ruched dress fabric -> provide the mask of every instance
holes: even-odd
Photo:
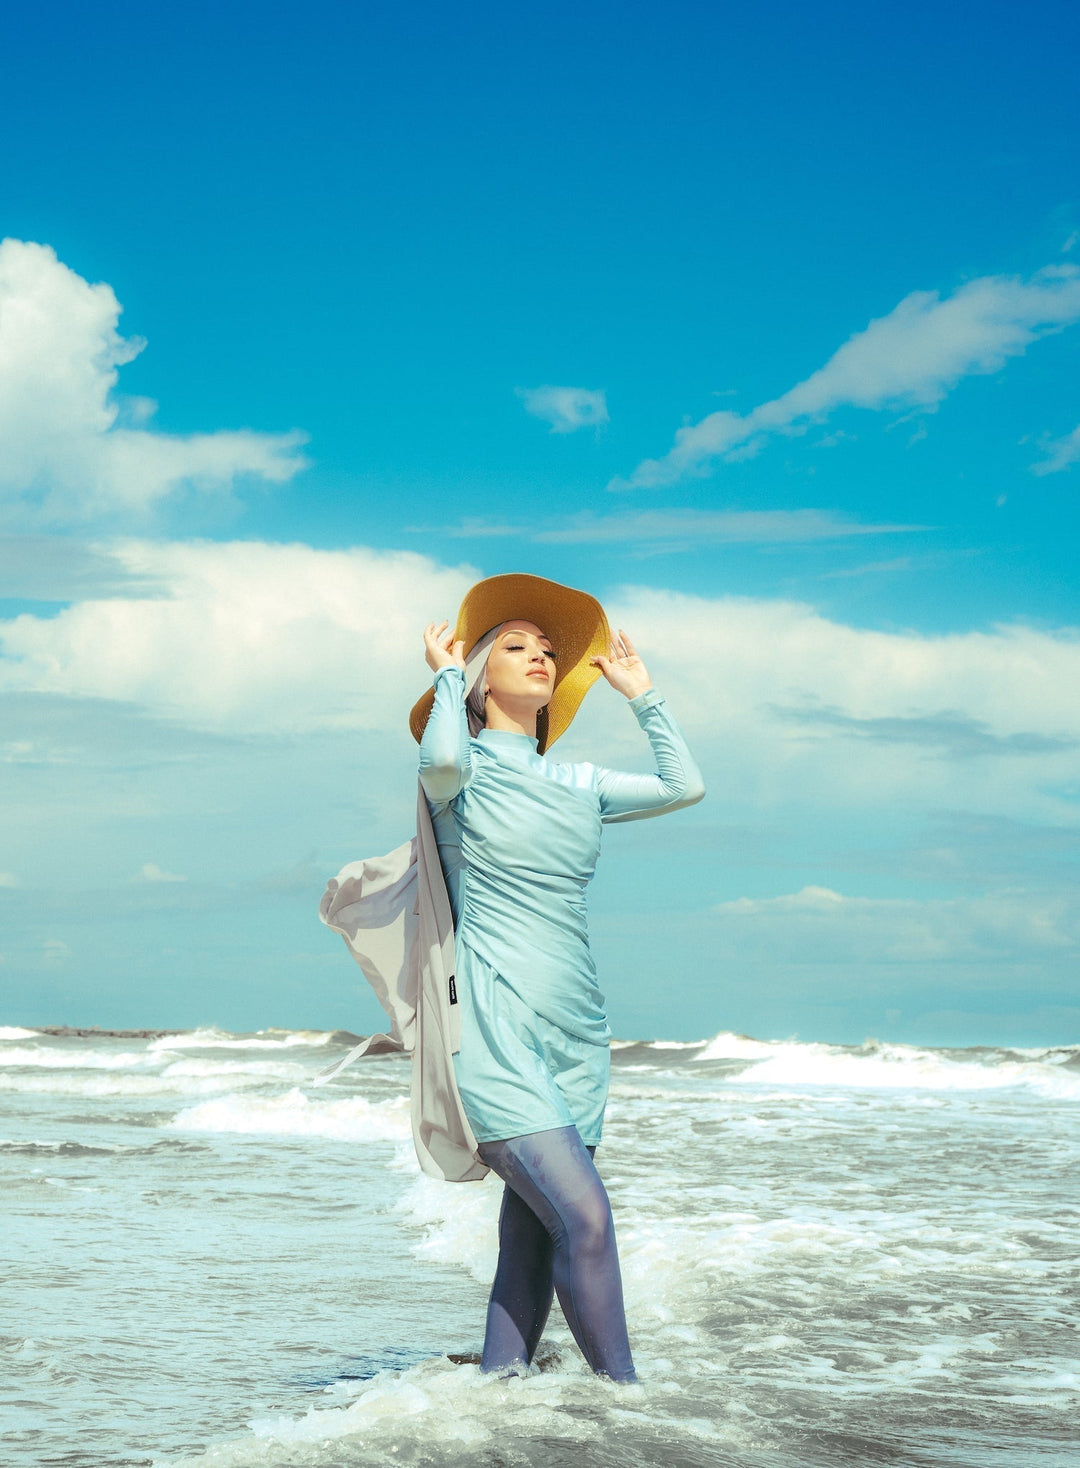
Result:
[[[464,1109],[479,1143],[575,1125],[586,1147],[599,1144],[608,1089],[610,1032],[587,933],[586,890],[598,859],[602,824],[654,816],[692,804],[705,794],[700,772],[662,695],[652,688],[629,702],[650,742],[658,771],[650,776],[617,772],[587,763],[556,763],[539,754],[535,738],[486,728],[473,740],[468,734],[463,670],[449,665],[436,671],[434,704],[420,745],[420,780],[428,801],[455,922],[456,993],[461,1009],[461,1042],[453,1066]]]

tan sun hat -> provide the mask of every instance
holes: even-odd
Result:
[[[485,634],[505,621],[517,618],[535,623],[551,640],[556,656],[556,679],[548,706],[539,712],[537,720],[538,749],[542,753],[553,744],[570,725],[586,693],[601,673],[589,660],[596,654],[609,655],[612,638],[607,619],[599,602],[589,594],[537,576],[521,573],[510,573],[487,578],[469,589],[459,609],[452,641],[463,641],[466,657]],[[414,737],[419,743],[433,705],[435,688],[429,688],[413,706],[409,722]]]

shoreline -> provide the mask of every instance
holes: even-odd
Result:
[[[152,1040],[169,1036],[192,1034],[192,1030],[178,1027],[159,1029],[150,1028],[128,1029],[91,1026],[51,1025],[27,1025],[21,1027],[34,1030],[38,1033],[63,1038],[112,1038]],[[332,1041],[356,1045],[364,1037],[339,1028],[331,1033]]]
[[[29,1029],[36,1029],[39,1033],[66,1038],[86,1038],[91,1037],[137,1039],[154,1039],[187,1032],[179,1029],[116,1029],[93,1026],[48,1025],[50,1026],[25,1026]]]

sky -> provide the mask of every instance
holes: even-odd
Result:
[[[413,829],[416,754],[406,715],[429,680],[420,635],[484,575],[524,570],[590,590],[628,631],[701,762],[709,795],[690,811],[609,829],[591,895],[591,937],[616,1036],[690,1040],[723,1030],[808,1041],[1037,1046],[1080,1042],[1080,595],[1080,123],[1075,102],[1076,6],[628,3],[505,5],[49,3],[7,17],[0,91],[0,1023],[373,1029],[381,1014],[341,943],[316,918],[324,882],[347,862],[396,847]],[[622,769],[649,769],[648,744],[615,690],[599,683],[554,753]]]

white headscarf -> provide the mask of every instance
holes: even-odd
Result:
[[[484,678],[489,652],[503,624],[499,624],[484,634],[467,655],[465,662],[465,701],[470,737],[475,738],[486,725]]]

